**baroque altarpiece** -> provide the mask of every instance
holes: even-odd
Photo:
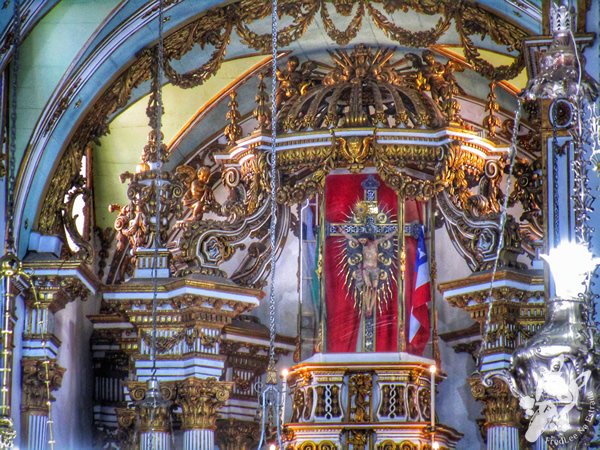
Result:
[[[548,2],[390,1],[281,1],[276,104],[276,338],[272,344],[278,370],[287,369],[283,385],[283,445],[286,450],[425,450],[434,442],[442,449],[525,449],[525,417],[504,382],[482,383],[485,371],[509,366],[512,352],[543,325],[547,283],[539,255],[551,241],[568,232],[569,200],[560,204],[564,212],[549,211],[568,180],[569,146],[551,152],[549,142],[563,137],[551,129],[548,101],[526,101],[515,129],[516,96],[538,69],[539,54],[548,48]],[[269,361],[268,277],[271,270],[269,153],[272,144],[270,82],[270,2],[265,0],[217,1],[164,0],[164,135],[157,136],[152,117],[156,112],[158,2],[117,2],[53,87],[45,109],[18,139],[14,222],[18,256],[38,295],[24,278],[13,286],[16,305],[11,313],[12,346],[11,399],[2,397],[14,419],[19,449],[47,449],[48,419],[52,418],[57,449],[216,448],[226,450],[257,448],[260,436],[259,396]],[[87,23],[61,2],[30,2],[23,4],[21,77],[39,69],[32,58],[36,23],[59,30],[53,10],[79,25]],[[15,22],[7,19],[0,55],[4,104],[0,116],[7,156],[12,93],[9,73]],[[583,49],[594,44],[586,24],[593,2],[580,1],[575,5],[576,39]],[[151,377],[158,378],[163,404],[150,414],[144,407]],[[17,120],[25,120],[29,88],[25,80],[16,94]],[[2,159],[3,183],[8,186],[8,158]],[[511,137],[516,144],[516,158],[510,162]],[[505,221],[500,218],[503,204],[509,207]]]

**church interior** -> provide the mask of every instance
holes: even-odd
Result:
[[[4,0],[0,5],[0,312],[0,450],[252,450],[574,450],[600,448],[600,433],[595,434],[600,400],[600,341],[595,308],[600,290],[594,273],[600,257],[600,216],[595,200],[600,184],[600,0]]]

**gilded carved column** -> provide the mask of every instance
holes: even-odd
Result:
[[[22,358],[22,390],[21,413],[21,426],[22,430],[21,443],[28,450],[42,450],[47,448],[49,438],[48,431],[48,426],[50,407],[50,402],[54,400],[50,393],[60,388],[65,369],[60,367],[55,361],[51,360],[46,364],[42,358]]]
[[[140,446],[140,450],[169,450],[171,447],[171,403],[175,397],[175,383],[165,382],[160,383],[160,392],[163,401],[153,403],[147,395],[149,391],[147,382],[129,382],[127,385],[131,398],[136,404],[136,412],[139,419],[139,428],[140,434],[139,438]]]
[[[484,386],[479,376],[468,378],[472,394],[475,399],[483,403],[484,426],[486,430],[487,438],[487,449],[492,450],[519,450],[519,427],[522,415],[522,411],[519,406],[518,399],[513,396],[505,383],[497,378],[493,378],[493,384],[490,386]]]
[[[214,435],[216,427],[217,411],[229,398],[233,383],[218,381],[214,378],[201,379],[195,378],[188,378],[177,383],[177,397],[176,402],[182,407],[181,425],[184,435],[183,450],[207,449],[215,448],[215,440]]]

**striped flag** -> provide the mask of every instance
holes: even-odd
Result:
[[[418,355],[422,355],[430,336],[430,328],[429,309],[428,304],[431,299],[430,280],[430,274],[424,236],[423,227],[420,227],[417,242],[415,265],[415,281],[413,289],[409,323],[409,352]]]

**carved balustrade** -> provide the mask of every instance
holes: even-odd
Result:
[[[288,377],[288,384],[290,389],[291,415],[287,428],[290,433],[289,449],[330,449],[394,448],[407,444],[411,448],[418,448],[431,443],[431,380],[429,368],[433,361],[401,353],[397,354],[317,354],[292,368]],[[443,425],[436,425],[435,435],[442,448],[453,448],[460,437],[459,433]]]

